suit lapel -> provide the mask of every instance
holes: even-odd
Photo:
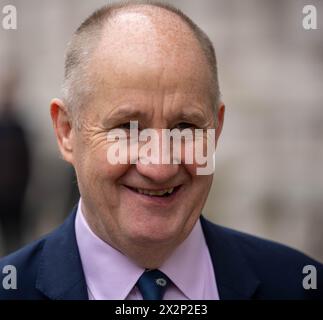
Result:
[[[208,221],[203,217],[201,217],[201,222],[203,230],[212,260],[219,292],[220,299],[224,300],[251,299],[260,283],[260,282],[250,267],[237,242],[227,229],[216,225],[215,225]]]
[[[76,206],[71,214],[66,220],[63,225],[48,237],[44,245],[40,262],[40,266],[38,271],[36,283],[36,288],[42,292],[47,297],[55,300],[59,299],[66,300],[77,300],[88,299],[86,284],[76,240],[74,224],[76,212]]]

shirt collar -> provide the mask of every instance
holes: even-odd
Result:
[[[209,268],[208,270],[210,259],[208,249],[204,237],[204,236],[199,218],[188,236],[173,252],[170,256],[159,269],[167,275],[172,281],[185,295],[189,300],[197,300],[205,296],[205,287],[207,286],[206,281],[210,281],[209,274]]]
[[[98,300],[124,300],[135,285],[140,276],[145,270],[139,267],[126,256],[99,238],[90,228],[83,214],[80,200],[75,222],[76,236],[88,289],[93,297]]]

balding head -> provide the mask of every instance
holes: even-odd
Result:
[[[124,4],[108,5],[96,11],[82,23],[75,33],[67,49],[65,65],[65,76],[63,88],[63,97],[66,105],[72,114],[79,115],[79,109],[90,102],[95,93],[93,82],[94,75],[99,76],[101,67],[95,68],[93,62],[101,59],[105,62],[110,62],[109,67],[113,66],[115,72],[120,72],[117,68],[119,63],[126,61],[131,62],[133,68],[142,66],[155,68],[155,72],[159,72],[172,63],[175,68],[178,64],[176,59],[192,65],[197,65],[208,73],[210,79],[208,89],[214,102],[214,110],[216,110],[220,100],[215,53],[212,44],[204,32],[179,10],[171,6],[147,1],[131,1]],[[130,62],[126,66],[131,74]]]

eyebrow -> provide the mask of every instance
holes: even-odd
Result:
[[[120,106],[115,108],[106,116],[105,117],[102,124],[106,125],[122,120],[130,121],[131,120],[136,120],[145,116],[145,113],[142,111],[137,107],[127,105],[129,106]]]
[[[104,118],[103,123],[106,127],[121,120],[124,121],[138,120],[139,119],[147,118],[147,114],[137,106],[133,105],[129,106],[128,104],[124,106],[120,106],[115,108]],[[167,122],[183,121],[194,122],[195,124],[203,126],[208,122],[207,114],[199,109],[193,109],[188,107],[186,108],[182,108],[179,112],[169,113],[166,117]]]
[[[208,118],[206,114],[202,111],[201,110],[197,110],[183,109],[182,111],[177,114],[175,118],[178,120],[179,119],[187,121],[192,121],[196,122],[201,125],[205,124],[208,120]]]

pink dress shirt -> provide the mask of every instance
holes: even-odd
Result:
[[[82,212],[82,202],[80,199],[75,221],[76,238],[80,254],[90,300],[142,300],[142,296],[136,286],[136,282],[144,271],[144,269],[140,267],[119,251],[115,249],[95,235],[90,228]],[[199,219],[190,234],[173,252],[170,256],[159,269],[163,272],[172,280],[172,284],[168,287],[163,300],[219,300],[217,284],[211,259]]]

